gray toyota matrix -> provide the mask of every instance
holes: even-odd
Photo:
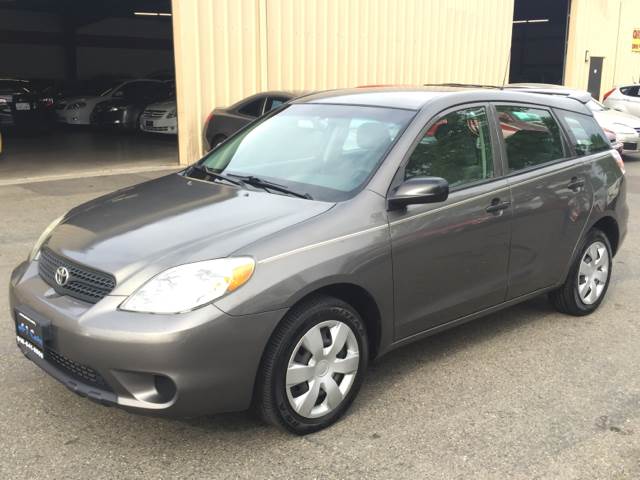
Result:
[[[589,315],[603,300],[610,282],[613,258],[625,237],[628,214],[624,165],[589,111],[577,98],[479,88],[371,88],[325,92],[302,97],[251,123],[186,170],[116,192],[74,208],[45,229],[28,259],[14,270],[10,284],[10,303],[18,346],[29,359],[73,391],[95,401],[132,410],[177,416],[190,416],[254,408],[270,422],[302,435],[331,425],[349,408],[361,385],[369,362],[399,346],[547,292],[557,310],[572,315]]]

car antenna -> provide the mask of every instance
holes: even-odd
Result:
[[[509,48],[509,51],[507,61],[505,67],[504,75],[502,84],[500,88],[500,90],[504,90],[506,84],[508,71],[509,71],[510,61],[511,52],[511,48]]]

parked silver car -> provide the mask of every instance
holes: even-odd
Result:
[[[626,236],[628,215],[624,164],[580,98],[484,89],[367,89],[333,91],[302,97],[252,123],[185,170],[110,194],[75,208],[49,226],[36,243],[30,256],[13,271],[10,281],[10,304],[19,348],[32,361],[75,392],[102,403],[158,414],[188,416],[245,409],[253,404],[265,420],[301,435],[332,425],[348,409],[363,382],[368,363],[395,348],[544,293],[558,310],[576,316],[588,315],[599,307],[610,285],[613,258]]]
[[[172,99],[152,104],[147,106],[140,118],[140,122],[139,126],[140,130],[147,132],[174,135],[178,135],[177,104],[175,99]]]

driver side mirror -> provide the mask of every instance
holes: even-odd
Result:
[[[439,177],[414,177],[404,182],[394,190],[388,199],[388,209],[393,210],[400,209],[413,204],[422,204],[443,202],[448,198],[449,190],[448,182],[444,179]]]

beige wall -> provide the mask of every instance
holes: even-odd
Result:
[[[593,57],[604,57],[602,75],[601,96],[615,86],[638,81],[640,74],[640,54],[631,52],[632,28],[640,28],[640,0],[572,0],[567,55],[565,67],[565,83],[569,86],[586,90],[589,76],[589,60],[585,61],[586,50]]]
[[[213,107],[227,105],[255,92],[274,89],[323,89],[371,84],[419,84],[429,82],[501,83],[504,77],[511,39],[513,0],[181,0],[173,0],[174,39],[180,128],[180,163],[191,163],[201,156],[202,148],[201,132],[204,120]]]

